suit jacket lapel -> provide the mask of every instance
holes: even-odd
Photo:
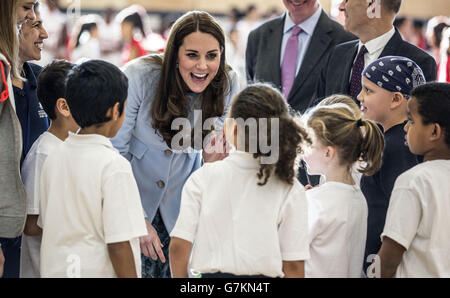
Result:
[[[267,67],[264,68],[266,72],[262,78],[266,81],[272,82],[275,86],[281,89],[281,69],[280,62],[281,56],[281,47],[283,35],[284,23],[285,17],[283,16],[271,24],[273,25],[268,29],[269,31],[265,53],[268,55],[264,59],[265,63],[267,63]]]
[[[323,54],[328,49],[329,45],[332,41],[327,33],[333,30],[329,27],[329,19],[327,15],[322,11],[321,17],[320,17],[311,39],[300,68],[289,97],[290,98],[295,95],[297,91],[305,81],[308,77],[311,71],[315,68]]]
[[[341,79],[340,90],[343,90],[344,93],[348,92],[349,87],[350,83],[350,75],[353,67],[353,63],[355,59],[358,52],[359,41],[355,41],[353,47],[350,48],[342,58],[342,60],[346,64],[344,64],[342,69],[343,73]],[[339,73],[339,70],[336,70],[336,73]]]
[[[396,28],[395,32],[396,31],[394,35],[389,41],[386,45],[382,52],[380,56],[381,57],[396,55],[397,55],[397,51],[399,51],[401,43],[402,45],[403,40],[400,34]]]
[[[271,79],[269,82],[273,82],[273,84],[281,89],[281,68],[280,64],[281,58],[281,44],[283,40],[284,17],[280,17],[276,23],[275,21],[270,29],[270,36],[267,42],[267,46],[269,55],[268,55],[266,60],[268,65],[267,70]]]

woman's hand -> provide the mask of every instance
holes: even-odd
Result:
[[[166,261],[164,254],[162,250],[163,245],[161,243],[157,232],[151,224],[146,219],[146,224],[148,232],[147,236],[140,237],[140,242],[141,252],[147,257],[151,257],[154,261],[158,261],[158,256],[162,263],[165,263]]]
[[[228,157],[231,147],[226,140],[223,132],[220,134],[216,134],[212,137],[210,142],[208,146],[204,149],[202,153],[203,157],[205,163],[210,163],[222,160]]]

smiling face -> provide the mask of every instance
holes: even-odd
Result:
[[[39,2],[36,0],[18,0],[17,5],[17,21],[18,25],[22,25],[25,21],[33,21],[35,18],[35,11],[34,11],[36,3]]]
[[[363,76],[362,81],[362,90],[357,98],[360,103],[362,114],[363,112],[363,118],[367,120],[371,120],[380,124],[383,125],[390,110],[390,106],[392,97],[392,93],[380,87]]]
[[[284,5],[289,12],[289,14],[291,18],[296,24],[300,24],[311,16],[312,16],[319,6],[318,5],[317,0],[283,0]]]
[[[37,61],[41,59],[41,52],[43,48],[43,44],[44,40],[48,38],[47,32],[43,26],[42,20],[39,12],[36,10],[36,19],[33,21],[28,21],[23,24],[20,36],[20,46],[19,55],[22,62],[32,61],[35,60]]]
[[[190,90],[195,93],[201,93],[206,89],[217,74],[220,66],[222,51],[218,41],[212,35],[200,32],[195,32],[186,36],[178,51],[178,69],[181,76]]]

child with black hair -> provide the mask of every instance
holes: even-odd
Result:
[[[48,131],[42,134],[36,141],[31,148],[22,166],[22,178],[28,195],[27,208],[27,217],[22,242],[20,268],[20,277],[27,278],[40,278],[40,251],[42,231],[37,225],[38,217],[40,213],[40,180],[43,164],[54,148],[60,145],[68,136],[69,131],[76,132],[79,127],[71,115],[68,105],[65,99],[65,81],[68,73],[74,65],[66,61],[61,60],[53,62],[43,69],[38,79],[38,87],[37,92],[39,100],[44,110],[51,120],[51,125]]]
[[[173,277],[188,277],[189,257],[192,251],[191,269],[201,273],[203,277],[233,277],[238,276],[275,277],[304,277],[304,261],[309,258],[307,208],[304,188],[296,178],[295,164],[303,142],[309,139],[304,129],[300,127],[288,113],[288,106],[279,91],[267,85],[256,84],[246,88],[235,98],[225,128],[226,139],[237,148],[227,159],[210,164],[206,164],[192,175],[185,184],[182,194],[181,207],[177,223],[171,233],[169,257]],[[264,144],[270,144],[270,148],[265,148]]]
[[[450,239],[448,229],[450,222],[450,186],[449,182],[450,172],[450,120],[448,116],[450,112],[450,83],[431,83],[415,88],[412,93],[412,97],[408,103],[408,116],[409,120],[405,128],[407,133],[406,140],[409,148],[413,154],[424,156],[424,162],[399,176],[395,183],[390,202],[384,231],[381,237],[383,241],[381,248],[378,253],[382,277],[411,277],[415,278],[436,277],[450,277]]]
[[[48,157],[42,171],[41,186],[41,213],[38,223],[43,229],[41,253],[41,277],[137,277],[141,275],[139,237],[147,234],[139,192],[129,162],[114,149],[109,139],[115,136],[124,120],[128,83],[126,76],[116,67],[104,61],[93,60],[74,67],[69,73],[66,85],[66,99],[73,117],[81,128],[78,134],[69,133],[69,137]]]

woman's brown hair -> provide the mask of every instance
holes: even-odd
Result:
[[[210,84],[201,95],[199,99],[202,100],[202,119],[206,119],[223,116],[225,111],[224,100],[225,96],[230,92],[231,84],[228,72],[232,69],[225,63],[225,36],[221,27],[209,13],[198,11],[193,11],[187,13],[176,21],[171,30],[164,55],[156,55],[149,58],[154,64],[161,65],[162,69],[157,91],[151,109],[151,115],[153,120],[152,127],[159,132],[164,139],[167,145],[171,148],[172,138],[179,132],[171,129],[173,120],[180,118],[187,118],[190,111],[189,106],[190,102],[186,94],[190,92],[177,68],[178,56],[178,52],[186,37],[191,33],[200,32],[212,35],[217,40],[222,51],[220,65],[217,74]],[[211,132],[203,131],[203,139]]]
[[[323,145],[335,147],[339,158],[342,165],[347,165],[349,169],[358,161],[363,161],[367,164],[361,166],[358,170],[359,172],[369,176],[374,174],[381,168],[383,151],[385,146],[384,136],[377,124],[371,121],[363,120],[355,114],[354,109],[346,104],[340,103],[326,106],[320,105],[309,111],[306,117],[308,126],[313,130],[317,138],[321,141]]]
[[[17,0],[0,0],[0,53],[3,54],[10,64],[11,66],[11,77],[15,79],[21,79],[18,68],[19,50],[19,45],[17,23]]]
[[[305,141],[311,143],[306,131],[296,122],[289,112],[289,108],[281,93],[276,89],[267,84],[257,83],[249,86],[236,96],[231,107],[230,117],[234,119],[241,119],[245,121],[249,119],[255,119],[257,124],[257,132],[256,136],[249,136],[249,130],[246,126],[245,137],[245,151],[250,153],[249,138],[257,139],[257,153],[252,152],[255,159],[260,159],[260,169],[257,174],[260,181],[259,185],[262,186],[266,185],[273,172],[281,180],[291,185],[293,184],[296,177],[296,159],[302,152],[302,145]],[[272,164],[265,164],[261,163],[261,158],[273,153],[262,153],[260,147],[262,135],[265,139],[266,143],[272,145],[277,141],[271,139],[272,119],[279,119],[279,130],[276,132],[279,137],[278,143],[279,157],[276,163]],[[267,119],[267,127],[261,127],[259,119]],[[267,131],[261,133],[262,128]]]

